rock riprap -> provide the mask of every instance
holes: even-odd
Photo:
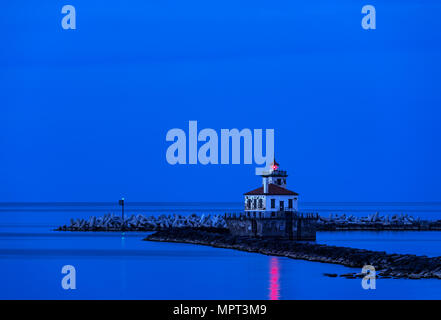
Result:
[[[423,220],[418,217],[414,217],[407,214],[394,214],[381,216],[378,212],[364,217],[358,217],[353,215],[339,214],[330,214],[329,217],[319,216],[317,223],[317,230],[322,231],[329,231],[372,230],[376,231],[387,230],[394,230],[398,231],[403,230],[427,231],[434,230],[441,231],[441,220],[433,221]]]
[[[175,214],[152,216],[147,216],[142,214],[132,215],[124,220],[124,226],[121,216],[113,214],[107,214],[100,217],[93,216],[88,219],[71,219],[70,224],[59,227],[57,230],[64,231],[118,231],[122,229],[129,231],[153,231],[171,228],[189,227],[226,228],[227,226],[223,215],[217,214],[206,214],[198,215],[194,214],[186,216]],[[353,215],[339,214],[330,214],[329,217],[319,216],[317,223],[317,231],[355,231],[372,230],[376,231],[387,230],[394,230],[398,231],[411,230],[420,231],[441,230],[441,220],[433,221],[424,220],[410,216],[406,214],[398,214],[382,216],[377,213],[362,217],[357,217]]]
[[[187,243],[239,250],[264,254],[318,262],[338,264],[353,268],[358,268],[359,271],[340,275],[349,279],[366,276],[360,272],[361,268],[366,265],[371,265],[375,267],[378,278],[396,278],[419,279],[426,278],[441,279],[441,257],[418,256],[409,254],[389,254],[384,252],[353,248],[332,246],[307,242],[300,242],[277,239],[261,239],[233,236],[221,229],[212,228],[201,230],[193,228],[174,228],[158,231],[148,236],[145,240],[150,241]],[[324,274],[331,277],[338,276],[335,274]]]
[[[84,219],[71,219],[70,224],[59,227],[57,230],[62,231],[119,231],[123,229],[127,231],[152,231],[173,228],[191,227],[198,228],[204,227],[209,228],[227,228],[226,223],[221,215],[204,215],[199,216],[195,214],[184,216],[175,214],[171,215],[147,216],[140,214],[136,215],[132,215],[124,220],[124,225],[122,217],[112,214],[107,214],[100,217],[91,216],[88,220]]]

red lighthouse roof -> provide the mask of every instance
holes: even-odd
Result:
[[[261,187],[246,193],[243,195],[289,195],[298,196],[299,194],[295,192],[276,185],[274,184],[268,184],[268,192],[264,194],[263,186]]]

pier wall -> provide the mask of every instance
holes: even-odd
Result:
[[[280,238],[294,240],[316,240],[316,226],[317,216],[310,214],[301,214],[293,212],[278,212],[272,217],[268,217],[264,215],[250,216],[243,214],[234,214],[226,215],[224,219],[231,234],[237,236],[248,236],[262,238]]]

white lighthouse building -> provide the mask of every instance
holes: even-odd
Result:
[[[244,194],[245,199],[245,212],[251,214],[258,213],[263,214],[264,217],[272,217],[276,215],[276,212],[283,211],[298,211],[298,198],[299,194],[286,188],[287,171],[279,170],[279,164],[274,160],[270,167],[269,172],[263,172],[262,177],[263,183],[262,187],[253,190]]]

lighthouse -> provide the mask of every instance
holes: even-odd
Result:
[[[287,189],[287,178],[288,176],[286,171],[280,169],[280,165],[274,160],[270,166],[269,171],[262,173],[262,186],[244,194],[244,204],[246,213],[258,213],[266,217],[275,216],[275,212],[285,211],[298,212],[298,198],[299,194],[293,191]]]
[[[314,241],[316,238],[316,222],[318,218],[318,214],[308,213],[300,213],[298,210],[298,200],[299,194],[293,191],[287,189],[287,172],[280,169],[280,165],[274,159],[268,171],[262,173],[262,186],[244,194],[244,211],[239,213],[226,213],[224,217],[230,233],[235,236],[240,236],[264,238],[276,238],[300,241]]]

